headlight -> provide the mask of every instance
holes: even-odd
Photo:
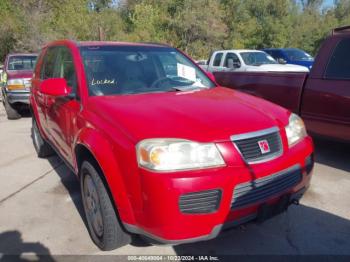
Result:
[[[305,137],[307,136],[306,130],[302,119],[297,115],[292,113],[289,119],[289,123],[285,128],[288,140],[289,147],[293,146],[294,145],[300,141]]]
[[[13,90],[24,89],[25,87],[23,79],[11,79],[7,81],[7,86],[6,86],[8,90]]]
[[[225,163],[215,144],[211,143],[197,143],[186,140],[174,139],[147,139],[138,143],[137,148],[137,157],[139,165],[152,170],[161,171],[171,171],[212,167],[225,165]]]

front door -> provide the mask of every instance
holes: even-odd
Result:
[[[45,134],[49,136],[49,132],[47,124],[46,114],[47,110],[47,106],[46,99],[47,101],[47,96],[40,92],[40,86],[43,80],[53,78],[53,71],[58,51],[58,47],[50,47],[43,52],[45,53],[43,58],[39,57],[38,62],[41,66],[40,67],[40,71],[36,71],[32,80],[32,88],[33,96],[37,105],[38,117],[37,121],[39,121],[42,128]]]
[[[74,138],[73,134],[76,127],[76,119],[81,107],[78,93],[76,72],[75,71],[72,54],[68,48],[61,46],[59,49],[56,59],[53,75],[54,78],[63,78],[67,81],[67,85],[72,89],[72,94],[68,97],[47,97],[46,104],[47,102],[47,111],[46,113],[48,129],[50,130],[50,135],[51,139],[64,158],[71,164],[73,163],[73,149],[72,147]]]

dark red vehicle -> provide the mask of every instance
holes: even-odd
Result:
[[[298,201],[310,184],[313,162],[313,140],[307,135],[301,119],[287,110],[264,100],[235,91],[217,86],[192,60],[178,50],[165,45],[104,42],[74,42],[66,40],[52,43],[43,48],[34,72],[30,100],[33,118],[33,142],[39,157],[49,156],[55,150],[78,177],[81,182],[82,197],[90,234],[97,246],[103,250],[110,250],[129,243],[131,233],[144,235],[158,242],[176,244],[210,239],[216,237],[223,228],[235,226],[257,218],[263,220],[284,211],[290,204]]]
[[[350,142],[350,26],[346,27],[334,29],[332,35],[327,38],[320,49],[316,58],[311,73],[260,73],[244,72],[240,73],[232,72],[214,72],[215,78],[218,83],[223,86],[239,90],[269,100],[286,108],[300,115],[303,119],[309,132],[313,134],[335,139]]]
[[[36,62],[37,54],[23,54],[17,53],[7,55],[4,65],[4,71],[1,78],[2,80],[2,93],[4,106],[7,114],[8,119],[16,119],[21,117],[20,112],[23,108],[28,109],[29,101],[29,91],[31,83],[31,79],[33,74],[33,70]]]

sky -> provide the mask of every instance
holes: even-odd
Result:
[[[323,3],[324,7],[329,7],[333,5],[334,4],[334,0],[324,0],[324,5]]]

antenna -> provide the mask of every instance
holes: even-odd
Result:
[[[100,25],[99,27],[99,41],[104,41],[104,34],[103,29]]]

